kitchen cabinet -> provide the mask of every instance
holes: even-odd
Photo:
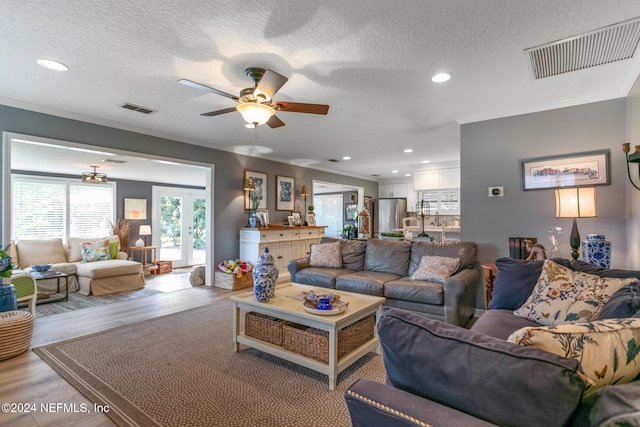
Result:
[[[460,167],[455,168],[448,168],[419,171],[414,172],[414,190],[419,191],[426,190],[449,189],[460,188]]]
[[[382,184],[378,184],[378,198],[387,198],[394,197],[407,199],[407,212],[415,212],[415,208],[417,200],[417,194],[415,191],[413,182],[406,183]]]

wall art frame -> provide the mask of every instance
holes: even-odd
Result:
[[[255,186],[255,190],[249,190],[245,191],[244,200],[244,210],[252,210],[251,201],[251,194],[253,193],[257,195],[262,197],[256,209],[267,209],[268,187],[268,181],[267,174],[260,172],[245,170],[244,173],[244,177],[245,181],[250,178],[252,178]]]
[[[124,198],[124,219],[145,220],[147,219],[147,199],[142,199]]]
[[[521,160],[522,187],[524,191],[542,189],[551,189],[565,187],[610,185],[610,150],[603,150],[526,159]]]
[[[295,206],[295,179],[292,177],[282,176],[276,175],[276,210],[281,211],[293,211]]]

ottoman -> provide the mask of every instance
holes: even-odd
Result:
[[[30,348],[34,322],[34,317],[31,313],[24,311],[18,310],[0,313],[0,360],[4,360],[15,356],[24,352]]]

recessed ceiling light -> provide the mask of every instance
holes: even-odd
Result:
[[[404,153],[411,153],[415,150],[411,149],[406,149],[405,148]]]
[[[410,177],[411,175],[411,173],[406,173],[405,176]]]
[[[423,160],[422,162],[423,164],[430,163],[430,160]]]
[[[60,71],[66,71],[68,70],[68,66],[57,61],[45,59],[38,59],[37,61],[38,65],[51,70]]]
[[[451,77],[451,75],[446,73],[439,73],[435,75],[430,79],[434,82],[439,83],[448,81]]]
[[[351,160],[351,157],[349,156],[345,156],[341,158],[344,160]]]
[[[392,170],[391,172],[395,174],[396,173],[398,173],[398,170]]]

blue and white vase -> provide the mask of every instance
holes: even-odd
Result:
[[[586,239],[582,241],[582,255],[585,262],[604,268],[609,268],[611,263],[611,242],[605,240],[605,236],[596,234],[587,234]]]
[[[267,302],[275,296],[275,287],[279,274],[277,267],[275,266],[275,262],[267,247],[265,247],[264,253],[259,258],[252,272],[254,280],[254,291],[257,301],[262,302]]]

